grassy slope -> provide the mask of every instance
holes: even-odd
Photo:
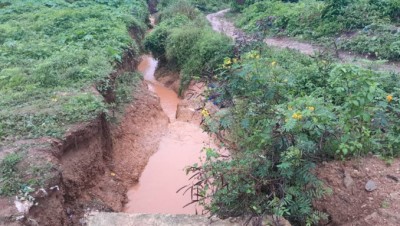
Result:
[[[334,5],[328,5],[329,1],[301,0],[297,3],[285,3],[281,1],[266,0],[251,5],[244,9],[237,21],[238,25],[248,31],[263,31],[270,35],[281,35],[290,36],[302,39],[315,40],[323,44],[332,44],[334,40],[340,48],[374,56],[383,59],[396,60],[400,60],[400,30],[397,28],[400,23],[400,1],[396,0],[377,1],[369,0],[360,0],[348,1],[348,5],[342,4],[338,7]],[[351,34],[351,36],[343,35],[344,34]]]
[[[139,54],[139,46],[129,35],[129,27],[136,27],[140,31],[144,31],[145,27],[144,23],[148,15],[146,2],[142,0],[83,1],[43,0],[15,0],[8,4],[0,3],[0,145],[19,139],[34,138],[44,136],[61,136],[64,132],[67,125],[81,121],[89,120],[105,109],[102,98],[90,91],[94,84],[107,84],[107,78],[121,59],[124,52],[128,51],[134,54]]]

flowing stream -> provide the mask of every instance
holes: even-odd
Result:
[[[162,138],[158,150],[150,159],[139,180],[139,182],[130,189],[127,194],[129,200],[125,207],[124,213],[156,213],[179,214],[195,214],[199,207],[191,205],[184,208],[182,207],[192,201],[189,192],[185,195],[175,192],[180,188],[189,183],[189,178],[184,171],[185,167],[198,162],[201,155],[202,147],[211,145],[211,140],[207,134],[203,132],[199,125],[193,122],[184,122],[176,120],[176,116],[177,106],[180,100],[174,91],[165,87],[154,78],[154,73],[157,66],[157,61],[150,56],[144,55],[138,69],[143,74],[145,79],[148,83],[149,89],[159,96],[162,108],[169,118],[171,123],[169,124],[167,132]]]

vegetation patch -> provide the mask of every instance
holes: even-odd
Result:
[[[160,12],[159,19],[159,24],[146,38],[144,44],[147,49],[151,51],[153,55],[160,60],[162,64],[175,68],[181,72],[181,84],[180,93],[187,87],[192,79],[203,79],[214,75],[215,71],[222,62],[224,57],[232,53],[233,47],[232,40],[225,36],[213,32],[211,28],[205,20],[204,16],[187,1],[179,0],[169,5]]]
[[[380,59],[400,60],[397,40],[399,40],[400,34],[399,26],[400,20],[400,1],[396,0],[374,1],[376,0],[327,0],[323,1],[311,0],[288,1],[272,0],[265,0],[261,1],[257,1],[252,4],[244,4],[234,8],[241,13],[237,20],[237,25],[248,31],[259,32],[265,35],[274,35],[295,37],[301,39],[313,40],[325,45],[334,45],[340,48],[357,52],[363,54],[371,55]]]
[[[227,8],[230,6],[231,0],[218,0],[220,1],[212,0],[188,0],[189,3],[194,7],[202,11],[207,13],[210,12],[214,12],[223,9]],[[178,1],[176,0],[160,0],[158,4],[159,11],[160,10],[162,10],[167,7],[176,3]]]
[[[139,43],[131,38],[129,32],[130,28],[134,27],[136,32],[143,34],[146,29],[145,23],[148,19],[148,14],[146,2],[141,0],[81,1],[46,0],[24,1],[20,0],[0,6],[0,93],[2,97],[0,101],[0,144],[7,144],[19,139],[37,138],[44,136],[61,137],[68,125],[83,121],[91,120],[106,109],[103,99],[91,88],[96,84],[102,84],[107,83],[110,75],[121,62],[123,54],[128,53],[138,57],[140,48]]]
[[[224,109],[214,114],[202,114],[205,118],[204,128],[221,139],[223,143],[232,153],[228,158],[223,151],[205,149],[207,157],[202,166],[195,165],[187,170],[196,174],[193,189],[195,197],[213,214],[223,217],[246,215],[256,217],[272,214],[285,217],[295,224],[313,225],[328,216],[312,209],[312,201],[330,193],[329,189],[312,174],[315,163],[332,159],[345,159],[352,156],[360,156],[370,153],[382,156],[395,157],[399,155],[400,141],[398,137],[400,122],[398,118],[399,100],[397,95],[400,87],[393,84],[399,84],[398,77],[394,74],[380,73],[354,66],[335,63],[325,58],[313,58],[288,50],[275,50],[259,44],[251,50],[233,58],[226,58],[215,80],[209,80],[215,85],[209,91],[209,99]]]
[[[17,164],[21,161],[22,157],[23,156],[19,153],[13,153],[9,154],[1,161],[0,166],[0,173],[2,180],[1,178],[0,185],[0,195],[4,195],[8,196],[14,194],[20,189],[22,181],[22,179],[18,171],[17,170]]]

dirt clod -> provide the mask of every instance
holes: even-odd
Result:
[[[346,188],[350,188],[352,185],[353,187],[354,181],[351,176],[348,172],[345,172],[344,175],[344,179],[343,181]]]

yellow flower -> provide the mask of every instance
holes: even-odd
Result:
[[[54,102],[57,102],[59,100],[56,98],[52,98],[53,103]]]
[[[233,63],[237,63],[238,61],[238,59],[237,58],[233,58]]]
[[[290,106],[288,106],[288,110],[292,110],[294,109]]]
[[[316,110],[315,109],[315,107],[311,106],[310,106],[306,108],[309,110],[312,111]]]
[[[302,119],[302,114],[299,112],[295,113],[292,115],[292,117],[293,119],[300,120]]]
[[[387,102],[391,102],[393,100],[393,96],[392,95],[388,95],[386,98]]]
[[[210,114],[208,110],[204,108],[203,108],[201,112],[201,113],[203,116],[204,117],[208,117]]]
[[[259,55],[256,51],[252,51],[251,53],[250,51],[249,58],[252,59],[259,59],[260,57],[260,53]]]
[[[276,65],[276,61],[274,61],[270,64],[273,66],[275,66]]]
[[[232,63],[231,59],[230,58],[226,58],[224,59],[223,68],[229,68]]]

